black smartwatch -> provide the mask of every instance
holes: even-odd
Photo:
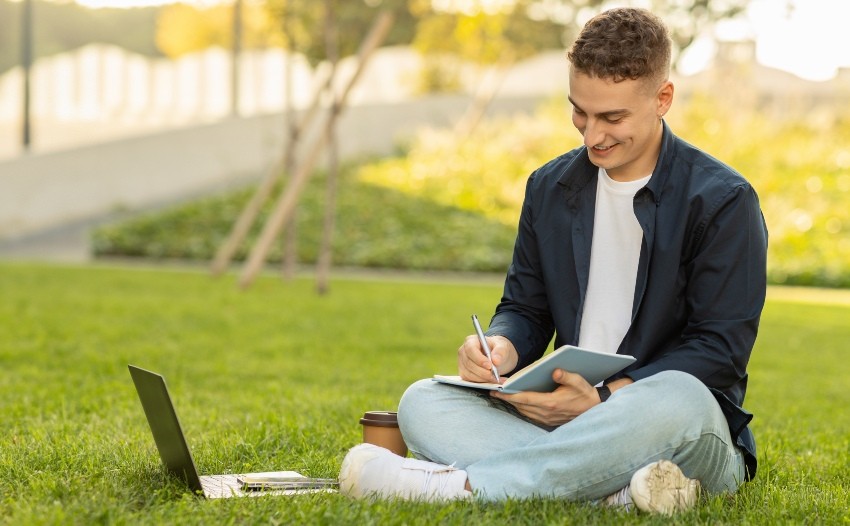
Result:
[[[611,396],[611,392],[609,387],[604,385],[602,386],[596,387],[596,389],[600,398],[600,402],[604,402]]]

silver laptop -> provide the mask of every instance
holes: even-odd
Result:
[[[291,495],[309,492],[333,491],[338,484],[337,479],[326,479],[308,478],[294,471],[279,471],[256,473],[199,476],[189,447],[184,435],[164,379],[161,375],[129,364],[129,369],[161,458],[166,470],[184,480],[194,493],[209,498],[221,498],[243,496],[282,495]]]

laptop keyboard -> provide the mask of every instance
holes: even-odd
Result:
[[[270,495],[295,495],[308,493],[325,492],[336,492],[335,485],[335,481],[330,481],[326,482],[326,487],[314,488],[316,487],[297,489],[273,490],[255,490],[243,491],[237,475],[211,475],[209,476],[201,476],[200,480],[206,497],[211,499],[222,498],[247,496],[256,497]]]
[[[204,476],[200,477],[202,487],[207,498],[224,498],[243,495],[236,475],[215,475],[211,476]]]

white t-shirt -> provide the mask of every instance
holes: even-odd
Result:
[[[602,352],[615,353],[630,326],[643,233],[634,213],[633,200],[635,193],[647,184],[651,175],[635,181],[619,182],[612,180],[604,169],[599,168],[594,224],[591,251],[589,279],[580,327],[579,346],[585,348]]]

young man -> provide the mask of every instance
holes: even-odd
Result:
[[[665,25],[654,15],[639,9],[614,9],[590,20],[569,52],[572,122],[584,138],[584,145],[557,158],[535,171],[528,180],[514,252],[501,300],[487,332],[493,363],[506,376],[541,357],[554,334],[556,347],[569,343],[594,350],[633,355],[637,362],[597,387],[575,374],[558,369],[552,377],[560,386],[552,393],[489,394],[423,380],[408,388],[399,405],[399,425],[415,459],[404,459],[367,443],[353,448],[344,459],[340,474],[341,490],[353,496],[374,495],[432,499],[556,497],[577,500],[599,500],[667,514],[693,506],[700,488],[709,493],[733,492],[756,471],[755,442],[747,425],[753,416],[742,409],[747,383],[747,365],[756,335],[766,289],[766,229],[755,191],[739,173],[674,136],[662,119],[672,104],[674,88],[669,79],[671,44]],[[470,381],[492,381],[491,365],[475,336],[468,336],[458,351],[459,374]]]

